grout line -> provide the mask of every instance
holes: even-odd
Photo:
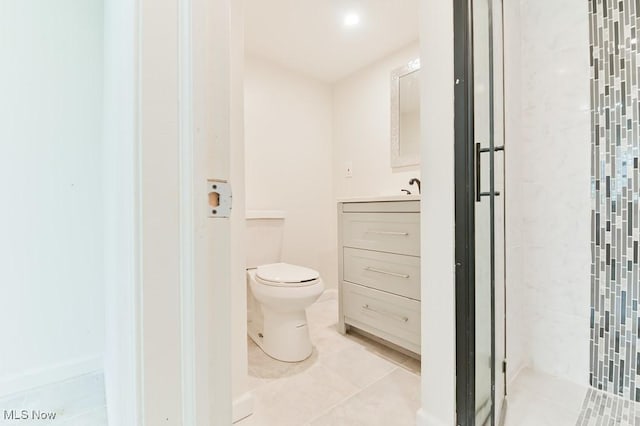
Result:
[[[411,362],[412,358],[407,356],[407,358],[401,362],[386,358],[385,356],[369,350],[365,345],[350,339],[346,339],[352,341],[356,347],[360,348],[366,352],[384,361],[388,362],[391,366],[390,370],[384,373],[379,377],[374,379],[372,382],[361,388],[333,369],[331,368],[318,358],[314,364],[308,368],[310,368],[317,365],[326,369],[338,377],[345,382],[355,387],[356,390],[348,394],[336,403],[328,407],[315,416],[308,420],[302,423],[307,426],[313,422],[321,418],[334,409],[342,405],[386,378],[397,370],[401,369],[419,379],[421,375],[409,369],[407,363]],[[280,378],[271,378],[248,391],[252,393],[269,385],[280,380],[285,379],[285,377]],[[330,303],[328,302],[336,303],[336,300],[330,299],[320,302],[316,302],[317,304]],[[303,374],[309,369],[306,369],[294,375]],[[345,350],[349,350],[351,348],[346,348],[336,352],[338,353]],[[257,414],[254,411],[253,415]]]
[[[350,394],[340,401],[323,411],[318,415],[309,420],[309,424],[319,419],[328,413],[335,408],[345,403],[354,397],[358,395],[364,391],[368,389],[390,375],[400,367],[396,365],[392,370],[382,376],[365,387],[354,392]],[[336,373],[332,371],[335,375]]]

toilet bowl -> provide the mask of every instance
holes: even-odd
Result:
[[[312,269],[285,263],[275,263],[260,266],[247,271],[247,279],[249,290],[249,304],[248,333],[251,339],[268,355],[280,361],[293,362],[302,361],[311,355],[313,348],[310,338],[305,309],[315,302],[324,291],[324,284],[318,272]]]

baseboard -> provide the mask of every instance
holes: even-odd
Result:
[[[233,401],[232,416],[233,424],[249,416],[253,413],[253,404],[254,400],[253,395],[249,392],[247,392],[241,396]]]
[[[450,426],[439,420],[434,417],[421,408],[418,411],[416,417],[416,426]]]
[[[23,392],[32,389],[63,381],[87,374],[94,373],[103,369],[103,359],[100,357],[94,357],[32,370],[22,374],[9,376],[0,378],[0,397],[4,397]]]
[[[336,289],[326,289],[319,298],[316,303],[322,302],[330,300],[337,300],[338,298],[338,290]]]

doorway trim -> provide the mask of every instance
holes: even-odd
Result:
[[[421,75],[420,87],[421,93],[421,156],[422,197],[421,202],[421,270],[430,272],[421,274],[421,294],[430,296],[421,298],[421,320],[422,348],[432,347],[438,350],[422,351],[421,406],[417,414],[417,424],[421,426],[448,426],[456,424],[456,394],[455,265],[455,194],[453,165],[455,160],[454,141],[454,1],[428,1],[420,3],[420,47],[421,63],[428,64],[437,58],[438,66],[425,66]]]
[[[139,95],[139,0],[111,0],[104,3],[104,40],[105,44],[103,162],[105,203],[105,272],[106,330],[104,368],[108,421],[113,426],[124,426],[128,424],[142,425],[144,416],[143,409],[142,336],[141,287],[140,188],[139,165],[140,159],[138,111]]]
[[[210,424],[231,424],[230,290],[232,282],[229,276],[230,220],[207,218],[207,178],[228,179],[229,149],[231,142],[231,97],[228,89],[231,63],[229,38],[231,0],[211,2],[204,0],[110,0],[105,3],[105,181],[108,245],[106,249],[107,289],[107,349],[105,364],[107,407],[110,424],[117,426],[155,424],[162,422],[203,426]]]
[[[196,194],[194,183],[194,122],[192,16],[193,10],[192,0],[179,0],[178,21],[178,62],[179,146],[180,192],[180,280],[182,387],[182,425],[197,424],[196,343],[196,272],[194,255],[196,248],[195,216]]]

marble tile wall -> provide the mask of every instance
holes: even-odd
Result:
[[[519,11],[509,11],[514,1],[505,1],[507,19],[519,19],[518,26],[513,22],[507,25],[505,39],[510,40],[506,54],[507,74],[506,96],[511,100],[506,112],[513,131],[507,135],[507,197],[507,238],[511,259],[520,252],[520,272],[513,263],[507,271],[507,298],[510,315],[507,326],[509,353],[508,364],[517,362],[511,355],[525,357],[519,364],[587,386],[589,377],[590,238],[590,188],[589,19],[588,3],[584,0],[519,0]],[[517,365],[509,369],[512,378],[518,371]],[[520,159],[518,163],[509,162],[516,154]],[[509,327],[516,320],[519,327]],[[513,85],[518,85],[518,91],[513,91]]]
[[[640,324],[638,304],[640,289],[638,272],[640,233],[638,203],[639,187],[640,127],[640,88],[639,73],[640,61],[637,30],[640,26],[640,0],[589,0],[590,37],[592,149],[591,176],[592,208],[591,226],[592,230],[590,376],[591,386],[640,402]]]
[[[506,91],[505,92],[505,140],[508,144],[508,148],[505,152],[505,205],[505,256],[507,295],[506,314],[507,330],[507,381],[511,382],[528,362],[527,318],[524,314],[527,299],[523,286],[523,219],[525,211],[521,202],[511,203],[510,200],[517,200],[522,192],[520,173],[524,164],[524,157],[522,153],[522,145],[509,142],[521,140],[521,62],[522,53],[520,48],[521,32],[520,1],[504,1],[504,31],[505,67],[504,74]]]

